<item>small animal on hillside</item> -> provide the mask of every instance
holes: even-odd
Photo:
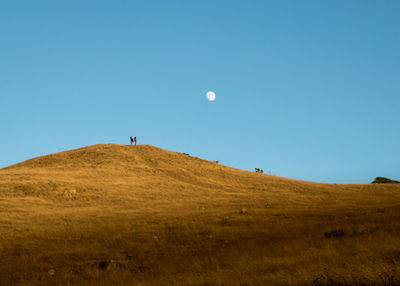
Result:
[[[131,135],[130,140],[130,144],[132,145],[134,141],[134,139]],[[136,137],[135,136],[135,138],[136,138]]]

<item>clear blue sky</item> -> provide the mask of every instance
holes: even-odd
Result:
[[[98,143],[129,143],[129,136],[138,136],[139,142],[222,162],[226,165],[249,170],[258,167],[277,175],[311,181],[345,183],[368,183],[378,175],[400,180],[400,1],[193,1],[69,1],[17,1],[0,1],[0,167],[41,155]],[[205,95],[211,89],[218,95],[214,102],[207,101]]]

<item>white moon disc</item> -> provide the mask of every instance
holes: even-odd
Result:
[[[211,91],[209,91],[208,93],[207,91],[206,98],[210,101],[214,101],[216,97],[215,93]]]

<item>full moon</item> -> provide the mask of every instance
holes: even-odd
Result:
[[[215,93],[211,91],[209,91],[208,93],[207,91],[206,98],[210,101],[214,101],[216,97]]]

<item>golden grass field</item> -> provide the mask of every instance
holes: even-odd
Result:
[[[313,183],[235,169],[213,162],[147,145],[135,146],[104,144],[38,157],[0,170],[0,285],[277,285],[400,285],[400,184],[347,185]]]

